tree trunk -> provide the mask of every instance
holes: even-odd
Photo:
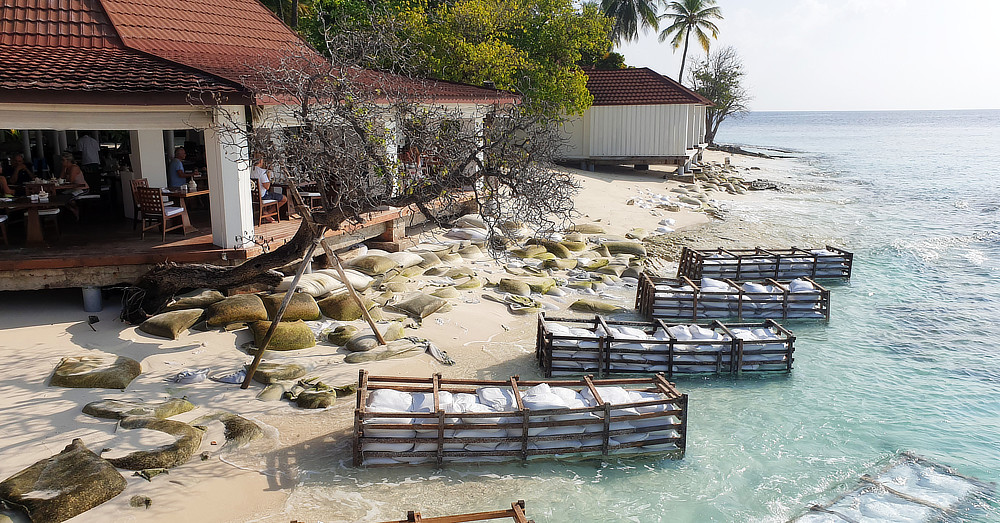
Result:
[[[689,38],[691,30],[690,24],[687,28],[685,36],[685,42],[684,49],[682,55],[682,61],[678,78],[677,80],[679,84],[683,85],[683,74],[684,68],[686,61],[686,55],[688,50],[689,42]]]
[[[140,278],[133,289],[127,292],[121,318],[129,324],[141,323],[150,315],[155,314],[175,295],[185,290],[205,287],[226,290],[251,284],[275,286],[281,282],[283,275],[273,269],[298,261],[316,240],[314,230],[303,221],[293,237],[286,243],[269,252],[261,254],[238,266],[226,267],[207,264],[188,264],[180,265],[170,262],[158,265]]]
[[[292,29],[297,29],[298,24],[299,8],[299,0],[292,0],[290,8],[291,10],[289,20],[289,24]]]

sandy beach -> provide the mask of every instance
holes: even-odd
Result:
[[[107,448],[106,457],[171,443],[172,437],[146,429],[116,430],[117,423],[82,414],[81,406],[100,399],[158,401],[185,396],[197,408],[171,418],[186,422],[218,412],[236,413],[260,425],[266,434],[240,449],[221,449],[224,439],[221,422],[209,422],[200,450],[190,461],[148,481],[123,470],[129,486],[118,496],[71,521],[314,521],[289,501],[302,471],[350,460],[350,433],[355,397],[342,398],[329,409],[303,410],[288,401],[261,401],[254,398],[263,386],[254,383],[249,390],[209,380],[184,386],[166,381],[183,369],[210,368],[212,373],[235,371],[252,358],[239,347],[253,339],[248,330],[200,332],[193,330],[174,341],[151,336],[117,320],[121,305],[108,301],[92,330],[79,303],[79,290],[66,290],[8,293],[0,306],[0,365],[6,372],[0,387],[0,465],[0,480],[61,450],[77,437],[96,453]],[[405,334],[428,339],[455,359],[455,366],[444,366],[429,355],[359,364],[344,363],[346,351],[328,343],[297,351],[268,354],[266,362],[298,362],[310,369],[308,374],[334,386],[355,383],[362,367],[377,375],[429,376],[437,371],[448,377],[502,379],[517,374],[527,379],[541,375],[533,356],[536,316],[511,314],[505,305],[482,297],[495,291],[485,287],[462,291],[446,312],[433,313]],[[674,219],[666,243],[712,243],[727,224],[688,207],[674,211],[642,204],[653,194],[668,195],[682,183],[664,180],[660,172],[619,168],[595,172],[573,171],[582,188],[576,200],[578,223],[601,224],[607,236],[621,236],[638,227],[654,234],[664,219]],[[125,391],[52,387],[47,382],[62,357],[103,354],[129,357],[141,362],[142,372]],[[736,156],[731,158],[736,174],[749,180],[768,177],[768,169],[785,161]],[[494,284],[504,273],[504,267],[487,256],[455,264],[473,269],[480,278]],[[631,308],[635,287],[612,285],[599,298]],[[565,296],[538,296],[546,309],[563,313],[577,296],[571,292]],[[752,198],[769,198],[773,191],[736,195],[713,191],[709,196],[720,205]],[[413,292],[431,284],[435,277],[417,276],[408,285]],[[129,499],[138,494],[153,500],[148,508],[130,508]],[[420,242],[441,241],[443,230],[421,233]],[[708,151],[704,160],[721,164],[725,155]],[[386,514],[371,514],[372,521],[403,516],[389,510]],[[734,223],[725,243],[741,241]],[[662,261],[654,268],[668,274],[672,264]],[[343,521],[337,514],[327,514],[323,521]],[[700,235],[710,229],[712,239]]]

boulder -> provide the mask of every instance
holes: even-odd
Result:
[[[150,403],[138,401],[107,399],[89,403],[82,408],[83,412],[94,417],[106,419],[123,419],[130,416],[143,416],[163,419],[192,410],[196,407],[184,398],[174,398],[158,403]]]
[[[211,327],[223,326],[235,323],[253,322],[267,319],[267,311],[260,297],[252,294],[244,294],[230,297],[209,306],[206,310],[206,322]]]
[[[203,432],[188,424],[178,421],[139,416],[131,416],[120,421],[119,428],[134,429],[141,428],[163,432],[177,438],[175,442],[150,451],[137,451],[120,458],[113,458],[108,460],[113,466],[129,470],[139,470],[153,468],[171,468],[185,463],[198,449],[201,443]]]
[[[57,386],[73,388],[92,388],[125,389],[134,378],[141,374],[141,366],[139,362],[126,357],[105,354],[96,356],[67,357],[62,359],[56,368],[50,380],[50,386]]]
[[[259,383],[266,385],[281,381],[287,381],[299,379],[305,375],[307,370],[303,365],[292,363],[273,363],[263,362],[259,364],[257,369],[253,376],[253,380]]]
[[[313,296],[304,292],[297,292],[292,294],[291,300],[287,306],[282,317],[282,321],[294,321],[298,320],[313,321],[321,319],[321,312]],[[267,311],[269,319],[274,319],[281,304],[285,297],[286,293],[278,293],[264,297],[262,300]]]
[[[298,407],[306,409],[317,409],[329,407],[336,403],[337,396],[335,391],[306,390],[299,393],[295,400]]]
[[[625,308],[596,300],[583,298],[576,301],[568,307],[572,310],[583,312],[600,313],[614,313],[628,311]]]
[[[368,331],[370,333],[352,337],[344,346],[349,352],[366,352],[379,347],[378,341],[376,337]],[[403,325],[399,322],[391,322],[381,334],[384,341],[389,342],[401,339],[405,334]]]
[[[75,439],[62,452],[49,458],[39,461],[15,474],[0,483],[0,500],[20,507],[26,511],[33,523],[58,523],[74,517],[115,497],[126,488],[127,482],[112,464],[90,451],[80,439]]]
[[[405,313],[415,318],[422,319],[437,311],[448,302],[444,299],[422,293],[418,293],[399,303],[391,304],[391,308]]]
[[[181,295],[164,308],[164,312],[187,309],[203,309],[216,302],[221,301],[226,298],[222,293],[216,290],[206,289],[202,289],[194,292]]]
[[[174,310],[156,315],[149,318],[138,326],[139,330],[148,334],[155,336],[172,339],[176,339],[181,333],[185,332],[197,323],[202,316],[204,311],[201,309],[184,309],[180,310]]]
[[[378,255],[364,255],[353,259],[348,262],[349,266],[370,276],[374,276],[383,274],[389,270],[397,267],[397,263],[393,260],[387,257]]]
[[[522,281],[506,278],[502,278],[497,287],[499,291],[521,296],[529,296],[531,293],[531,289],[529,285]]]
[[[332,332],[328,333],[327,338],[329,342],[339,346],[343,346],[353,337],[359,332],[358,328],[352,325],[343,325],[335,328]]]
[[[301,319],[294,322],[281,322],[277,325],[266,350],[281,351],[298,350],[315,346],[315,336],[310,328]],[[266,334],[272,322],[264,320],[251,323],[250,328],[254,336],[254,346],[261,349]]]

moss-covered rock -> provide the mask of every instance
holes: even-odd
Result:
[[[106,399],[89,403],[82,408],[83,412],[94,417],[105,419],[122,419],[132,416],[143,416],[163,419],[192,410],[196,407],[184,398],[174,398],[158,403],[153,403],[137,401]]]
[[[89,450],[80,439],[75,439],[63,451],[56,455],[37,462],[0,482],[0,500],[23,508],[33,523],[59,523],[83,513],[115,497],[126,488],[127,482],[111,464]]]
[[[299,320],[293,322],[281,322],[277,325],[266,350],[281,351],[297,350],[315,346],[315,335],[303,321]],[[254,336],[256,346],[261,349],[266,333],[273,322],[264,320],[251,323],[250,328]]]
[[[182,309],[158,314],[149,318],[137,327],[139,330],[151,335],[171,339],[176,339],[180,334],[185,332],[197,323],[202,316],[204,311],[201,309]]]
[[[186,423],[150,417],[133,416],[123,419],[118,426],[125,429],[135,429],[140,428],[164,432],[177,438],[174,443],[153,450],[133,452],[123,457],[108,459],[110,463],[116,467],[131,470],[139,470],[151,468],[171,468],[185,463],[200,447],[203,432]]]
[[[236,414],[230,413],[219,413],[210,415],[203,416],[191,422],[191,425],[196,426],[200,425],[209,421],[218,420],[224,425],[224,437],[226,442],[223,446],[224,449],[230,449],[244,446],[264,435],[263,431],[256,423]]]
[[[125,389],[131,381],[141,373],[141,366],[139,362],[126,357],[105,354],[96,356],[66,357],[62,359],[55,369],[50,381],[50,385],[73,388],[92,388]]]
[[[329,342],[339,346],[343,346],[353,337],[359,332],[358,328],[352,325],[343,325],[335,328],[332,332],[328,333],[327,338]]]
[[[297,292],[292,295],[291,299],[282,316],[282,321],[294,321],[298,320],[313,321],[321,319],[321,311],[312,295],[302,292]],[[274,319],[281,304],[285,297],[285,293],[278,293],[263,297],[263,302],[268,314],[268,319]]]
[[[225,326],[230,324],[266,320],[268,316],[267,311],[260,297],[252,294],[245,294],[228,297],[209,306],[205,312],[206,322],[211,327]]]

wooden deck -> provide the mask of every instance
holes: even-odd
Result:
[[[149,231],[143,240],[129,219],[94,216],[76,222],[68,213],[59,220],[59,235],[46,229],[46,247],[28,247],[24,245],[25,235],[23,224],[10,224],[7,230],[11,245],[7,248],[0,244],[0,290],[26,290],[113,285],[132,282],[156,264],[169,261],[180,263],[209,263],[221,265],[236,265],[262,252],[260,246],[244,249],[223,249],[213,244],[208,210],[196,210],[191,213],[192,223],[198,230],[183,236],[177,231],[167,234],[166,242],[161,241],[161,233]],[[423,223],[427,220],[416,209],[406,208],[371,213],[363,224],[348,229],[328,232],[326,237],[333,237],[332,246],[336,249],[375,238],[391,242],[401,238],[407,226]],[[281,245],[293,236],[302,220],[291,219],[255,227],[255,234],[267,241],[271,249]]]

